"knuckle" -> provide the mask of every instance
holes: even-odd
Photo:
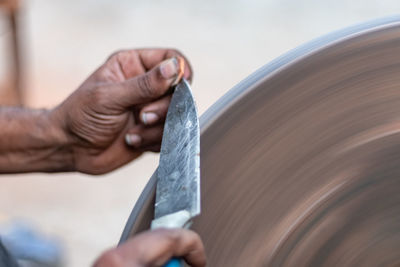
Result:
[[[123,265],[122,259],[121,258],[115,250],[109,250],[105,252],[104,252],[96,262],[95,267],[122,267]]]
[[[188,230],[187,229],[186,236],[188,248],[189,247],[193,249],[195,248],[201,243],[200,238],[198,234],[192,231]]]
[[[168,231],[167,229],[165,234],[170,241],[171,242],[174,244],[179,243],[182,234],[180,230],[176,229],[169,229]]]
[[[157,96],[157,91],[152,84],[151,79],[149,75],[141,75],[143,76],[139,76],[137,80],[137,84],[139,91],[139,92],[143,98],[153,98]]]
[[[115,61],[120,62],[124,60],[124,58],[128,57],[137,56],[137,50],[133,49],[127,50],[118,50],[113,53],[108,57],[107,62],[111,62]]]
[[[158,235],[163,237],[167,240],[173,244],[177,243],[179,241],[180,237],[180,233],[178,229],[173,229],[161,228],[153,231],[156,231]]]
[[[114,52],[108,57],[107,61],[111,61],[117,59],[118,59],[118,57],[125,51],[123,50],[118,50]]]

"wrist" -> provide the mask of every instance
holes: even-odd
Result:
[[[49,169],[50,172],[75,171],[75,165],[73,149],[74,140],[71,137],[66,127],[65,118],[60,110],[56,106],[56,108],[49,110],[42,110],[41,120],[42,120],[46,130],[45,137],[48,142],[48,146],[52,147],[52,150],[55,152],[53,156],[54,161],[54,168]]]
[[[53,142],[61,146],[67,147],[71,147],[73,143],[73,140],[68,132],[67,124],[65,115],[60,108],[61,107],[57,107],[49,110],[43,110],[42,119],[47,126],[50,131]]]
[[[42,172],[50,172],[75,171],[74,159],[69,139],[63,130],[62,123],[62,119],[55,110],[37,110],[14,107],[4,107],[0,109],[0,125],[1,129],[0,150],[0,173]]]

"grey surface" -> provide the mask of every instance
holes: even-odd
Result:
[[[265,80],[273,73],[281,68],[284,68],[290,64],[306,56],[319,51],[339,42],[362,33],[374,31],[383,27],[387,27],[400,21],[400,16],[390,16],[390,17],[378,19],[355,25],[331,33],[311,41],[296,48],[268,63],[247,77],[230,90],[207,110],[200,118],[201,136],[205,135],[209,129],[215,126],[215,123],[224,113],[228,108],[232,106],[244,96],[251,93],[251,91],[257,89],[257,85]],[[120,239],[120,244],[129,238],[132,234],[142,230],[143,225],[146,224],[143,220],[144,214],[150,201],[154,196],[156,181],[156,172],[150,179],[146,185],[134,207],[128,219]]]
[[[292,60],[283,61],[253,83],[234,98],[235,104],[224,110],[212,114],[215,119],[202,132],[202,172],[203,210],[193,227],[203,237],[211,266],[267,266],[265,253],[269,251],[276,261],[274,266],[281,266],[281,260],[285,260],[296,244],[286,241],[290,238],[295,241],[299,235],[292,235],[294,227],[309,218],[309,211],[291,216],[290,212],[325,195],[332,196],[325,190],[317,190],[315,198],[308,202],[315,194],[300,194],[301,184],[318,189],[318,181],[329,174],[339,176],[339,186],[343,178],[352,177],[353,172],[340,165],[336,168],[321,163],[321,156],[332,155],[332,160],[337,159],[345,165],[359,167],[351,161],[340,160],[340,153],[326,153],[312,143],[336,144],[331,137],[347,143],[347,135],[342,135],[343,131],[353,130],[354,124],[363,124],[382,114],[390,114],[389,119],[378,121],[398,123],[398,108],[389,109],[389,104],[396,100],[387,101],[388,92],[380,81],[393,85],[393,97],[398,93],[398,77],[398,36],[399,19],[378,23],[341,36],[334,35],[332,40],[293,56]],[[316,122],[292,123],[292,127],[285,127],[284,121],[300,113],[304,118],[314,118],[321,123],[321,117],[340,119],[333,123],[329,120],[321,124]],[[331,224],[340,228],[342,219],[346,222],[359,212],[338,214]],[[378,110],[369,105],[365,98],[375,97],[383,104]],[[299,103],[309,103],[311,96],[317,97],[317,106],[298,108]],[[306,260],[305,254],[312,254],[308,248],[297,254],[299,260]],[[331,102],[331,92],[345,94]],[[318,238],[331,233],[323,228],[321,232],[314,235]],[[359,119],[351,119],[348,112],[360,114]],[[369,109],[356,109],[358,103],[366,104]],[[371,95],[368,90],[379,87],[383,89]],[[363,86],[355,86],[354,77],[361,81]],[[284,93],[290,90],[295,98],[289,98]],[[315,155],[315,160],[305,161],[309,155]],[[333,242],[344,235],[332,235]],[[359,92],[348,98],[347,91]],[[356,251],[346,248],[347,253],[351,256]],[[294,196],[298,197],[294,203],[288,203]],[[328,247],[321,247],[321,252],[329,251]],[[319,242],[315,239],[314,247],[318,249]],[[243,264],[250,261],[264,264]],[[343,151],[343,146],[331,145]],[[343,103],[347,103],[349,109],[343,108]],[[331,256],[339,261],[345,258]],[[309,179],[317,173],[315,181]],[[361,204],[367,208],[375,205]],[[356,154],[364,158],[364,152]],[[379,159],[374,165],[382,164]],[[293,218],[300,218],[293,224]],[[271,183],[260,182],[265,179]],[[329,167],[323,171],[323,165]],[[373,243],[363,242],[367,246]],[[334,112],[342,113],[339,117]],[[276,185],[283,186],[276,190]],[[149,205],[142,208],[149,210]],[[232,178],[228,183],[226,177]],[[269,132],[276,133],[273,137]]]
[[[170,106],[168,111],[163,134],[159,166],[157,170],[157,184],[155,210],[155,219],[183,210],[188,211],[192,217],[200,214],[200,134],[198,117],[196,108],[189,84],[183,79],[177,86],[173,94]]]
[[[371,31],[400,21],[400,15],[395,15],[387,17],[376,19],[335,31],[310,41],[297,47],[273,60],[269,63],[260,68],[240,82],[225,94],[216,102],[203,113],[200,119],[201,128],[207,128],[226,110],[232,106],[245,95],[250,93],[250,88],[268,78],[268,76],[279,69],[284,67],[288,64],[309,55],[343,40],[362,33],[366,31]]]

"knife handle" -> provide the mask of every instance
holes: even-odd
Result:
[[[182,264],[180,259],[176,258],[173,258],[162,267],[183,267],[183,264]]]

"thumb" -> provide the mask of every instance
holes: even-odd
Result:
[[[132,78],[120,83],[118,87],[117,98],[119,103],[124,107],[128,107],[139,104],[150,102],[164,95],[170,88],[178,83],[183,76],[184,68],[184,60],[180,57],[173,57],[162,62],[147,72],[142,75]]]

